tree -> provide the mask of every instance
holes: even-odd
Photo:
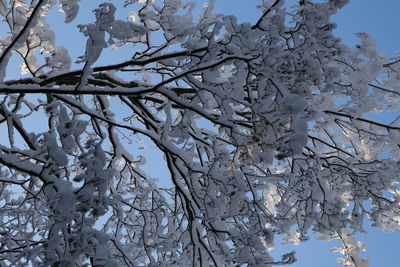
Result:
[[[79,26],[79,30],[87,39],[86,49],[78,61],[84,65],[80,70],[71,71],[71,59],[66,48],[55,43],[55,35],[46,19],[58,0],[35,0],[28,3],[21,0],[2,0],[0,4],[0,14],[9,30],[0,40],[2,52],[0,58],[1,95],[0,116],[1,133],[0,154],[0,258],[5,266],[88,266],[265,266],[289,264],[297,260],[292,252],[274,260],[267,252],[274,247],[274,236],[281,235],[293,243],[307,240],[310,232],[320,233],[324,239],[340,238],[345,247],[336,249],[344,255],[340,261],[345,266],[363,266],[369,263],[358,255],[363,246],[351,234],[364,231],[363,222],[366,217],[376,226],[392,232],[400,228],[400,215],[398,182],[400,127],[397,119],[390,124],[370,119],[368,113],[397,111],[400,59],[380,55],[368,34],[358,33],[360,44],[354,48],[346,47],[332,32],[335,26],[330,19],[348,0],[300,1],[290,9],[281,0],[265,1],[259,6],[263,13],[255,24],[238,24],[234,16],[224,16],[213,12],[213,0],[203,7],[199,16],[194,2],[185,3],[179,0],[127,0],[123,3],[102,3],[94,11],[93,23]],[[169,172],[162,177],[151,177],[142,169],[154,159],[144,157],[134,142],[152,143],[162,155]],[[118,64],[98,65],[103,52],[111,48],[126,49],[130,54]],[[78,0],[59,0],[67,24],[79,14]],[[6,79],[15,57],[23,59],[20,78]],[[132,9],[128,19],[118,19],[116,15],[123,8]],[[34,130],[35,124],[45,122],[39,131]],[[169,179],[171,186],[162,186]]]

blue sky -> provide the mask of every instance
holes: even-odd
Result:
[[[400,49],[400,15],[399,17],[400,4],[400,0],[351,0],[348,4],[333,17],[333,21],[337,24],[336,35],[342,38],[342,40],[346,45],[353,46],[357,43],[357,39],[353,34],[357,32],[369,32],[377,44],[378,51],[389,56],[395,56]],[[400,233],[383,233],[380,228],[365,227],[369,234],[361,234],[357,236],[359,240],[365,242],[367,251],[363,253],[363,256],[369,259],[371,267],[393,267],[400,266],[400,260],[398,256],[398,250],[400,243]],[[333,241],[326,243],[316,240],[314,235],[313,239],[298,246],[288,246],[286,245],[280,246],[277,241],[277,247],[271,253],[276,256],[296,249],[298,262],[290,266],[299,267],[337,267],[341,265],[336,262],[336,258],[342,256],[338,253],[331,253],[330,249],[338,245],[338,241]],[[254,7],[261,1],[255,0],[216,0],[216,8],[222,13],[236,15],[241,22],[255,22],[258,18],[259,11]],[[377,119],[386,119],[381,116]]]
[[[350,0],[350,3],[346,6],[334,17],[334,21],[339,25],[335,32],[347,45],[354,46],[357,41],[353,33],[358,32],[369,32],[377,42],[378,51],[390,56],[396,55],[396,51],[400,49],[400,42],[399,27],[400,17],[398,13],[400,9],[400,0]],[[400,233],[384,233],[379,229],[368,228],[368,234],[359,236],[360,240],[366,242],[367,251],[363,255],[370,259],[370,267],[393,267],[400,266],[397,254],[400,241]],[[341,255],[329,251],[332,247],[337,246],[337,242],[323,243],[319,241],[312,240],[297,246],[280,246],[278,241],[277,248],[271,252],[277,256],[296,249],[299,261],[291,266],[300,267],[336,267],[340,266],[335,259]],[[255,22],[261,13],[255,7],[262,0],[216,0],[216,10],[221,13],[236,15],[240,22]],[[63,34],[57,33],[57,42],[67,45],[71,50],[71,55],[75,58],[84,53],[85,40],[82,35],[78,33],[75,27],[76,23],[68,25],[62,24]],[[94,16],[89,12],[92,8],[85,7],[85,1],[81,1],[82,9],[79,15],[82,19],[78,22],[86,23],[94,20]],[[10,71],[10,76],[17,76],[19,63]],[[153,155],[154,151],[150,149],[144,154]],[[154,175],[163,173],[163,169],[158,169]],[[207,1],[198,0],[198,7]],[[111,53],[122,55],[122,51],[115,51]],[[97,3],[93,1],[90,5]],[[112,57],[107,57],[108,61]]]

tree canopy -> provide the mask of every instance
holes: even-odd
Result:
[[[345,266],[368,266],[368,261],[358,256],[363,247],[352,235],[364,231],[363,222],[367,219],[388,232],[400,229],[399,160],[400,125],[398,118],[388,122],[371,119],[370,114],[398,111],[400,58],[391,58],[376,52],[375,42],[365,33],[356,33],[360,43],[355,47],[347,47],[332,33],[336,26],[330,19],[348,0],[302,0],[289,7],[283,0],[260,1],[261,15],[255,24],[239,23],[234,16],[225,16],[214,11],[214,0],[201,7],[179,0],[134,0],[97,2],[92,14],[79,12],[79,0],[0,0],[1,27],[0,50],[0,266],[195,266],[268,266],[290,264],[296,261],[295,251],[275,260],[269,253],[278,234],[293,243],[305,242],[311,233],[318,233],[324,239],[340,238],[344,247],[335,249],[344,255],[338,260]],[[79,58],[72,58],[67,48],[55,40],[65,32],[53,30],[48,19],[59,4],[66,23],[91,15],[91,23],[80,24],[71,37],[81,35],[88,40]],[[167,171],[160,176],[150,176],[144,167],[157,160],[140,149],[143,144],[150,145],[163,159]],[[104,54],[113,49],[125,51],[117,64],[103,64]],[[22,61],[19,74],[10,75],[15,57]],[[81,69],[71,70],[74,62],[81,63]]]

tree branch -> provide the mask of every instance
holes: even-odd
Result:
[[[251,27],[252,30],[256,30],[254,29],[258,28],[260,29],[263,30],[260,25],[265,17],[270,13],[275,6],[277,6],[277,4],[282,0],[276,0],[263,14],[256,23],[256,24]]]
[[[14,47],[20,40],[23,36],[29,29],[32,25],[31,25],[34,19],[38,14],[37,14],[40,10],[41,6],[48,0],[39,0],[38,4],[35,6],[30,17],[27,20],[27,21],[21,30],[18,34],[13,40],[10,45],[8,45],[4,52],[1,54],[0,59],[0,66],[1,66],[3,61],[6,57],[11,51]]]

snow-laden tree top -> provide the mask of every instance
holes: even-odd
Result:
[[[351,234],[364,231],[362,222],[367,218],[376,226],[390,232],[400,228],[399,184],[399,121],[383,122],[370,119],[372,113],[399,111],[400,59],[385,57],[376,51],[374,41],[365,33],[357,33],[360,41],[356,48],[347,47],[331,33],[335,26],[329,18],[346,4],[347,0],[301,1],[290,8],[281,0],[260,2],[262,14],[255,24],[238,24],[235,17],[218,14],[213,10],[214,0],[200,8],[195,3],[176,0],[135,0],[99,2],[93,14],[81,13],[78,0],[32,0],[1,0],[0,6],[3,34],[0,38],[0,195],[0,266],[243,266],[265,266],[289,264],[296,260],[293,252],[276,259],[270,256],[276,234],[295,244],[308,239],[310,232],[320,233],[323,239],[340,238],[344,246],[336,249],[344,255],[340,260],[344,266],[366,266],[368,261],[358,256],[363,247]],[[59,4],[66,23],[74,23],[75,18],[92,16],[92,23],[79,25],[69,36],[83,36],[88,40],[79,58],[71,58],[66,47],[56,41],[56,36],[66,34],[60,27],[53,30],[47,17],[53,16]],[[111,65],[98,64],[111,49],[123,50],[124,58]],[[145,173],[147,166],[165,166],[165,173],[156,177]],[[154,156],[144,157],[143,143],[155,149]],[[11,73],[18,61],[22,61],[21,74]],[[82,63],[79,70],[70,70],[72,62]]]

